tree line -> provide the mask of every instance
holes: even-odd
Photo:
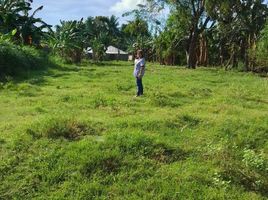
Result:
[[[54,28],[47,24],[41,19],[35,17],[36,13],[42,10],[43,5],[33,11],[31,5],[33,0],[0,0],[0,38],[12,38],[11,41],[17,44],[30,45],[42,48],[46,46],[51,52],[60,56],[69,62],[81,62],[85,54],[85,49],[91,47],[93,54],[93,59],[98,62],[104,59],[106,50],[109,45],[113,45],[132,54],[137,49],[142,49],[146,52],[146,56],[149,61],[159,62],[164,65],[185,65],[189,68],[194,69],[199,66],[222,66],[226,69],[237,68],[249,71],[268,71],[268,47],[268,26],[267,22],[268,10],[267,2],[263,0],[149,0],[143,5],[138,5],[138,9],[125,13],[123,17],[128,16],[132,17],[127,23],[120,25],[118,18],[114,16],[108,17],[104,16],[90,17],[83,19],[67,21],[62,21]],[[159,12],[167,9],[170,11],[167,19],[163,21],[159,20]]]

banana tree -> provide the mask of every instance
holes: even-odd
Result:
[[[91,41],[92,48],[93,52],[93,59],[98,62],[103,60],[105,56],[106,48],[107,50],[107,45],[109,44],[110,38],[108,34],[106,33],[101,33],[95,37]]]
[[[86,40],[87,40],[86,44],[87,46],[91,46],[93,53],[93,59],[98,62],[99,61],[103,60],[105,56],[105,53],[109,45],[112,45],[119,46],[119,39],[121,35],[120,31],[118,27],[119,25],[118,20],[115,16],[111,16],[110,18],[102,16],[98,16],[94,18],[90,17],[85,21],[85,28]]]
[[[43,9],[43,5],[33,11],[33,15],[28,12],[32,10],[31,3],[32,5],[33,0],[0,0],[0,32],[5,34],[10,32],[15,29],[17,30],[15,37],[16,40],[21,42],[27,45],[34,44],[39,44],[44,32],[42,31],[46,28],[50,28],[50,26],[44,22],[41,18],[35,18],[35,14]],[[36,24],[40,24],[39,26]]]
[[[16,34],[17,32],[17,30],[15,29],[9,33],[4,34],[0,33],[0,42],[8,42],[12,41],[12,40]]]
[[[84,29],[83,19],[79,20],[81,21],[63,21],[59,22],[62,24],[56,26],[56,31],[50,31],[47,35],[47,44],[52,48],[54,52],[58,54],[64,58],[68,61],[77,63],[81,61],[85,42]]]
[[[148,23],[142,19],[137,15],[134,15],[135,19],[122,27],[122,30],[125,41],[128,47],[128,51],[133,53],[134,56],[136,50],[139,49],[141,49],[148,53],[151,48],[152,44],[152,39],[151,35],[149,31]],[[148,54],[146,56],[148,59]]]

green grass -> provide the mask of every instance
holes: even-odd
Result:
[[[195,70],[173,67],[163,67],[153,64],[148,64],[144,80],[145,96],[141,98],[135,98],[135,81],[132,76],[132,63],[114,62],[103,65],[84,64],[80,66],[69,65],[31,74],[31,78],[21,81],[11,80],[0,85],[0,199],[169,199],[268,199],[268,80],[249,73],[229,72],[216,69],[202,68]]]

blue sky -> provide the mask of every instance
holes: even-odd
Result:
[[[122,23],[127,19],[121,18],[123,12],[133,10],[136,6],[136,5],[141,3],[145,0],[34,0],[33,4],[33,8],[36,8],[42,5],[45,7],[42,11],[38,12],[37,17],[41,17],[46,23],[53,25],[59,24],[59,20],[78,20],[82,18],[86,18],[89,16],[110,16],[113,14],[120,17],[120,22]]]
[[[119,20],[121,24],[128,19],[121,17],[123,13],[132,10],[136,8],[137,4],[142,4],[146,0],[34,0],[33,4],[33,8],[36,8],[42,5],[45,6],[43,10],[37,13],[37,16],[42,18],[46,23],[53,25],[59,24],[60,20],[78,20],[82,18],[86,18],[90,16],[110,16],[113,14],[120,18]],[[164,13],[165,17],[168,11]],[[267,4],[268,0],[265,1]]]

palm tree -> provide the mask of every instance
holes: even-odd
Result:
[[[94,18],[90,17],[85,21],[85,33],[87,37],[87,45],[92,47],[93,53],[93,59],[97,61],[100,61],[104,59],[105,53],[109,45],[116,45],[116,47],[119,43],[120,33],[120,29],[118,28],[119,24],[118,20],[115,16],[111,16],[110,18],[102,16],[98,16]]]

